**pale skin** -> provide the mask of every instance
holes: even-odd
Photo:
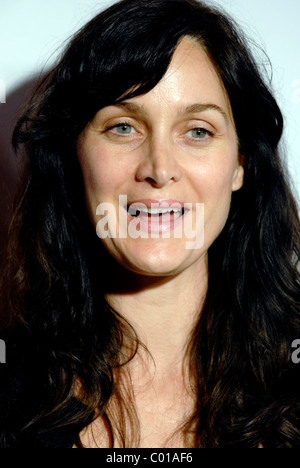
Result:
[[[112,203],[117,207],[119,194],[126,194],[129,200],[146,198],[157,199],[174,199],[195,204],[201,202],[205,205],[204,244],[200,249],[189,250],[185,248],[186,239],[103,239],[106,248],[118,265],[115,271],[114,284],[106,294],[106,298],[133,326],[142,342],[147,346],[156,365],[142,349],[128,367],[135,395],[135,403],[141,426],[141,447],[180,447],[183,443],[180,437],[173,438],[165,445],[167,440],[193,408],[194,402],[190,386],[183,376],[184,356],[189,337],[197,320],[207,288],[207,250],[222,230],[228,216],[232,192],[242,188],[244,171],[238,149],[237,138],[229,100],[214,67],[201,47],[191,38],[183,38],[176,50],[164,78],[149,93],[125,101],[122,106],[109,106],[99,111],[80,137],[78,144],[78,156],[84,179],[87,205],[91,220],[96,227],[96,206],[103,201]],[[82,442],[88,446],[107,446],[108,442],[103,424],[100,418],[82,432]],[[197,133],[194,129],[204,129]],[[91,436],[93,430],[95,441]]]

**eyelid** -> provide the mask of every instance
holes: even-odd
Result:
[[[104,125],[104,131],[107,131],[114,128],[119,126],[126,125],[135,129],[134,125],[131,123],[126,119],[122,120],[120,119],[113,123],[108,123]]]
[[[126,126],[129,127],[133,130],[134,130],[134,133],[138,133],[136,129],[135,130],[134,126],[126,122],[121,122],[119,123],[114,125],[109,128],[109,130],[112,130],[117,128],[118,127]]]
[[[207,140],[209,140],[215,136],[215,133],[202,126],[203,127],[194,127],[185,132],[184,136],[188,138],[187,139],[194,143],[201,144],[207,143]],[[194,131],[195,130],[202,130],[207,133],[206,134],[203,138],[198,138],[191,136],[193,135],[188,135],[189,133]]]
[[[136,126],[131,123],[130,123],[128,119],[119,119],[114,122],[109,122],[105,124],[103,129],[101,133],[107,137],[107,138],[116,139],[121,142],[121,141],[125,142],[141,136],[139,130],[137,130]],[[121,127],[124,126],[130,127],[130,132],[128,133],[117,132],[117,127]]]
[[[213,125],[201,119],[194,118],[196,119],[189,119],[189,121],[185,122],[181,133],[183,137],[187,137],[192,141],[201,142],[202,140],[203,143],[209,139],[214,137],[217,133],[217,132]],[[123,138],[136,136],[141,133],[141,129],[137,128],[140,127],[136,121],[132,122],[133,119],[129,117],[116,117],[114,118],[110,118],[108,122],[104,124],[103,133],[111,132],[115,137]],[[186,135],[196,129],[200,129],[206,132],[208,134],[203,138],[197,138]],[[123,134],[113,130],[119,127],[125,125],[131,128],[130,133],[125,133]]]
[[[190,118],[186,124],[187,128],[192,129],[199,128],[203,128],[206,130],[211,132],[212,133],[216,133],[217,131],[216,126],[211,123],[208,121],[202,118]]]
[[[185,134],[189,132],[197,129],[201,129],[205,131],[212,136],[213,136],[218,133],[218,132],[214,125],[213,125],[207,121],[204,120],[199,118],[192,118],[185,122],[182,128],[183,133]]]

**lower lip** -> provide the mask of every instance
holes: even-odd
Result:
[[[129,214],[125,207],[127,214],[128,218],[131,222],[136,221],[136,228],[144,232],[148,232],[159,233],[168,232],[172,231],[182,223],[186,212],[182,215],[172,214],[148,216],[144,216],[134,217]]]

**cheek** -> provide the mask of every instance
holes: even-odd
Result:
[[[124,173],[118,167],[114,159],[105,151],[90,151],[86,150],[85,152],[81,151],[79,158],[85,185],[85,192],[91,197],[99,198],[101,195],[110,193],[114,190],[118,188],[124,178]]]
[[[219,162],[217,163],[213,163],[204,167],[195,169],[193,172],[193,185],[198,194],[198,198],[204,202],[209,204],[217,201],[221,203],[223,201],[225,202],[231,199],[233,174],[234,174],[233,166]]]
[[[197,200],[204,204],[204,217],[205,229],[204,233],[205,245],[208,248],[221,232],[226,222],[230,208],[232,193],[232,182],[235,170],[235,165],[231,156],[230,165],[225,158],[222,157],[217,160],[215,158],[212,164],[207,165],[205,169],[199,170],[194,172],[193,184],[197,195]]]
[[[232,193],[230,189],[230,184],[226,183],[222,182],[216,183],[212,186],[208,187],[208,191],[206,196],[204,200],[204,213],[205,218],[206,234],[211,234],[214,238],[220,233],[224,226],[228,217],[231,201],[231,197]]]

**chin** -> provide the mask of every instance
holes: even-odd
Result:
[[[158,264],[154,266],[155,265],[139,265],[135,264],[137,265],[131,265],[129,269],[135,273],[143,276],[162,277],[173,276],[179,273],[181,270],[178,266],[168,265],[164,265]]]
[[[135,272],[143,275],[154,276],[166,276],[178,274],[189,266],[189,262],[185,258],[181,258],[180,254],[175,254],[174,250],[169,252],[163,251],[165,252],[145,252],[139,256],[135,251],[135,255],[126,258],[126,267],[131,270]]]

